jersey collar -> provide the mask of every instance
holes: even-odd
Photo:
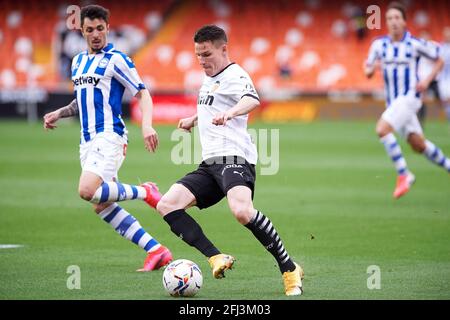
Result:
[[[410,37],[410,32],[406,30],[405,31],[402,38],[399,42],[403,42],[406,39]],[[387,37],[391,43],[393,43],[392,38],[388,35]]]
[[[109,43],[100,51],[104,52],[108,52],[113,50],[114,48],[113,44],[111,43]]]
[[[223,69],[214,75],[210,77],[213,78],[217,76],[227,69],[228,67],[236,63],[234,62],[232,62],[229,64]]]

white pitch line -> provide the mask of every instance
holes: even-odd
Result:
[[[24,247],[24,245],[16,244],[0,244],[0,249],[8,249],[17,248]]]

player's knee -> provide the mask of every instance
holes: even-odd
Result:
[[[168,200],[163,196],[157,204],[156,209],[158,213],[162,216],[163,216],[171,212],[176,210],[175,204]]]
[[[379,138],[381,138],[388,134],[389,133],[384,126],[380,125],[377,125],[375,129],[376,133]]]
[[[78,191],[80,196],[83,200],[89,201],[94,197],[95,191],[88,187],[84,186],[80,186]]]
[[[424,142],[418,141],[413,141],[411,144],[412,149],[416,152],[421,154],[422,153],[424,152],[426,147]]]
[[[254,210],[250,207],[242,205],[235,205],[237,206],[232,206],[231,209],[235,217],[238,221],[240,224],[245,225],[249,223],[251,219],[254,212]]]
[[[391,127],[385,120],[381,119],[377,122],[377,124],[375,130],[377,135],[381,138],[387,135],[392,132],[392,128]]]
[[[408,142],[413,150],[418,153],[420,153],[420,154],[424,152],[426,148],[425,141],[422,137],[414,134],[413,134],[408,137]]]

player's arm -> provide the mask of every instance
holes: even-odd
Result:
[[[364,65],[364,72],[366,76],[368,79],[372,78],[375,72],[376,66],[375,64],[370,65],[366,63]]]
[[[416,86],[416,91],[421,92],[427,89],[432,81],[435,79],[438,74],[442,69],[444,65],[444,62],[439,53],[440,51],[440,47],[436,42],[430,41],[421,40],[416,42],[415,40],[414,45],[419,55],[427,58],[434,61],[434,65],[430,73],[426,78],[419,81]]]
[[[180,120],[178,124],[177,128],[190,132],[191,132],[191,129],[196,125],[198,117],[196,112],[196,114],[190,117],[181,119]]]
[[[226,122],[231,119],[238,116],[245,115],[249,113],[254,109],[260,105],[260,101],[254,97],[249,95],[244,95],[235,106],[224,112],[218,114],[213,118],[212,123],[215,125],[226,125]]]
[[[379,48],[379,43],[376,39],[372,44],[369,50],[369,53],[366,61],[364,62],[363,67],[364,73],[368,79],[372,78],[375,72],[375,71],[379,64],[379,56],[378,52]]]
[[[152,120],[153,102],[149,92],[146,88],[137,72],[137,71],[133,62],[129,57],[119,52],[114,57],[113,77],[121,83],[124,87],[128,89],[131,94],[137,98],[142,117],[141,128],[145,146],[148,151],[154,152],[158,145],[158,137],[156,132],[152,126]]]
[[[45,114],[43,118],[44,120],[44,127],[47,131],[49,129],[53,129],[57,128],[56,123],[59,119],[64,118],[72,117],[78,115],[79,112],[76,99],[74,99],[67,105],[52,112]]]
[[[152,122],[153,102],[150,94],[147,89],[141,89],[135,96],[138,100],[139,107],[141,111],[142,117],[141,127],[145,146],[148,151],[154,152],[158,145],[158,136],[155,130],[152,126]]]
[[[416,89],[419,93],[427,89],[432,81],[433,81],[442,69],[444,65],[444,61],[443,59],[439,57],[435,62],[432,70],[429,76],[417,83]]]

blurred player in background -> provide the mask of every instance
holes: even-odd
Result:
[[[375,71],[376,62],[380,61],[385,85],[387,109],[383,113],[376,126],[376,131],[387,152],[394,164],[398,174],[396,187],[393,194],[394,198],[398,198],[408,192],[416,177],[409,171],[400,147],[393,132],[395,131],[405,138],[414,151],[425,155],[429,160],[443,168],[450,173],[450,161],[438,147],[424,137],[423,132],[416,114],[421,105],[421,94],[428,86],[442,68],[444,62],[439,56],[439,48],[431,43],[413,37],[406,29],[406,11],[402,4],[393,1],[388,7],[386,14],[386,20],[388,31],[388,35],[377,39],[372,43],[365,66],[365,73],[368,78],[372,77]],[[435,61],[433,68],[427,78],[417,81],[416,75],[417,63],[423,56]]]
[[[122,97],[125,89],[129,90],[133,96],[137,97],[142,113],[142,132],[146,149],[152,152],[156,150],[158,143],[157,133],[152,126],[152,98],[143,84],[130,58],[106,42],[109,28],[109,11],[101,6],[89,5],[81,9],[81,23],[82,33],[87,42],[88,50],[76,55],[72,61],[72,78],[76,98],[68,105],[44,116],[44,128],[53,130],[58,119],[79,115],[81,127],[80,158],[82,169],[79,185],[79,195],[85,200],[94,204],[95,211],[102,219],[113,227],[120,235],[138,245],[148,253],[143,268],[137,271],[150,271],[168,264],[172,258],[170,251],[159,243],[146,232],[135,218],[115,202],[140,198],[154,208],[161,196],[153,183],[147,183],[137,186],[118,183],[118,171],[126,155],[127,139],[127,130],[121,117],[122,107]]]
[[[426,94],[431,92],[436,100],[440,103],[440,97],[437,79],[433,78],[428,87],[424,92],[422,98],[422,104],[417,114],[422,127],[424,126],[427,111],[427,107],[425,102]],[[422,56],[419,62],[418,74],[419,80],[427,78],[432,72],[434,67],[435,61],[424,56]],[[420,39],[427,41],[432,41],[431,36],[428,31],[424,31],[420,33]]]
[[[228,56],[227,37],[223,29],[213,25],[208,25],[199,29],[194,36],[195,52],[206,76],[199,93],[197,104],[197,114],[189,118],[181,119],[177,127],[189,131],[198,123],[203,161],[196,170],[188,174],[172,186],[157,205],[157,209],[174,233],[206,256],[211,266],[214,278],[223,278],[225,270],[231,269],[235,260],[232,256],[221,253],[204,234],[200,226],[185,210],[195,205],[201,209],[211,207],[226,197],[231,211],[239,222],[251,231],[258,240],[275,258],[282,274],[286,295],[301,295],[303,271],[301,267],[292,261],[270,219],[252,206],[255,183],[255,165],[257,161],[257,151],[247,131],[248,114],[260,104],[258,95],[248,74],[238,65],[231,62]]]
[[[444,66],[438,77],[438,82],[441,98],[448,121],[450,121],[450,26],[444,28],[443,33],[443,41],[441,45],[441,56],[444,61]]]

